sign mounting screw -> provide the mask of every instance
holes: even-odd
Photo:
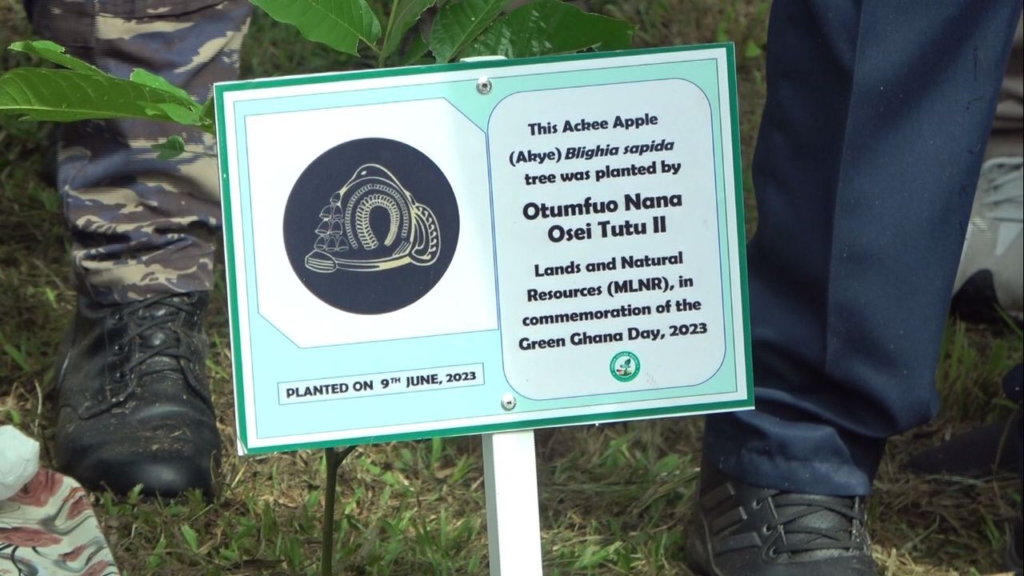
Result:
[[[516,408],[517,402],[514,396],[510,393],[507,393],[502,396],[501,405],[504,410],[510,411]]]
[[[486,77],[480,77],[477,82],[476,86],[477,90],[481,95],[485,95],[491,92],[493,86],[490,80]]]

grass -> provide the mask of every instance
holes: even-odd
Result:
[[[226,458],[219,480],[223,490],[212,503],[194,496],[170,502],[95,494],[94,502],[123,571],[130,574],[315,574],[319,557],[325,463],[322,453],[300,452],[239,459],[233,455],[235,442],[226,315],[222,291],[218,291],[207,323],[214,345],[209,362]],[[551,575],[687,575],[682,544],[689,530],[688,511],[698,470],[701,419],[689,418],[537,431],[540,502],[545,572]],[[1006,540],[1006,523],[1014,516],[1020,496],[1014,477],[978,480],[912,477],[901,468],[910,454],[960,430],[1008,416],[1012,408],[1000,399],[998,380],[1022,355],[1021,334],[950,322],[938,376],[943,409],[934,423],[893,440],[880,472],[870,510],[876,559],[887,576],[996,573]],[[488,566],[481,446],[476,437],[361,446],[343,466],[335,532],[337,573],[357,575],[485,574]],[[0,423],[12,423],[47,442],[51,407],[44,396],[56,349],[75,305],[66,264],[67,236],[60,221],[58,195],[39,178],[49,153],[50,128],[4,120],[0,122]],[[768,4],[760,0],[632,0],[628,2],[594,2],[596,8],[639,24],[638,45],[646,46],[733,40],[737,44],[744,161],[747,172],[764,96],[764,43]],[[292,31],[258,17],[252,26],[242,72],[251,77],[342,69],[350,62],[326,49],[304,42]],[[12,0],[0,0],[0,46],[30,34]],[[0,71],[25,61],[3,53]]]

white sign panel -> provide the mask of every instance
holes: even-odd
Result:
[[[731,44],[723,45],[323,75],[216,85],[240,450],[254,452],[751,408],[745,303],[744,236]]]

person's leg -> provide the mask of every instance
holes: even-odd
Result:
[[[134,120],[83,122],[62,127],[57,186],[63,197],[67,222],[72,232],[72,257],[79,290],[93,299],[106,304],[124,303],[171,292],[180,293],[211,289],[215,243],[220,217],[215,144],[212,136],[172,124]],[[72,52],[116,76],[127,77],[136,67],[160,74],[201,101],[210,96],[213,82],[236,79],[240,45],[252,6],[241,0],[154,0],[143,2],[116,0],[81,2],[74,0],[36,0],[34,23],[38,34],[63,44]],[[170,161],[160,161],[149,147],[173,135],[184,136],[190,152]]]
[[[726,562],[763,562],[764,566],[743,574],[820,574],[824,568],[815,562],[848,554],[863,559],[862,508],[856,498],[847,505],[831,500],[792,506],[790,513],[805,512],[804,534],[821,553],[784,552],[774,559],[765,557],[786,526],[753,526],[726,518],[738,509],[752,519],[763,501],[739,502],[728,479],[777,491],[844,497],[867,496],[887,437],[931,419],[938,404],[933,379],[950,293],[999,86],[1021,5],[1019,0],[992,3],[982,10],[968,0],[926,3],[907,0],[819,1],[775,0],[769,26],[767,99],[754,164],[759,220],[748,254],[756,407],[754,411],[708,417],[705,437],[700,512],[706,520],[705,556]],[[812,530],[846,522],[848,535],[832,543]],[[832,510],[841,522],[806,512],[815,507]],[[857,559],[847,573],[868,573],[870,565]],[[778,562],[797,562],[776,573]]]
[[[215,240],[220,218],[213,137],[171,124],[131,120],[69,124],[61,132],[57,179],[72,240],[71,254],[79,300],[65,361],[58,377],[58,416],[55,447],[58,466],[90,487],[106,486],[124,492],[140,482],[148,493],[172,494],[188,488],[212,489],[211,467],[219,454],[219,440],[205,376],[205,344],[200,321],[212,280]],[[73,0],[37,0],[32,9],[36,32],[114,75],[125,77],[138,67],[161,75],[199,99],[207,99],[213,83],[237,77],[239,50],[252,8],[246,0],[100,0],[92,3]],[[159,160],[150,146],[178,134],[186,140],[187,153],[173,160]]]
[[[948,301],[1005,60],[982,55],[1006,54],[1020,8],[1019,0],[979,9],[969,0],[936,4],[909,1],[853,2],[779,0],[773,4],[768,72],[769,92],[754,164],[759,220],[748,254],[757,410],[709,417],[705,445],[710,462],[726,472],[767,487],[835,495],[867,495],[887,437],[929,420],[937,407],[933,379]]]

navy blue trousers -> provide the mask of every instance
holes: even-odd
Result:
[[[1021,0],[774,0],[771,13],[767,54],[768,94],[752,169],[760,219],[748,255],[756,411],[708,417],[704,444],[705,462],[751,484],[783,490],[847,496],[868,494],[888,437],[931,420],[937,409],[935,373],[948,306],[982,158],[1021,5]]]

